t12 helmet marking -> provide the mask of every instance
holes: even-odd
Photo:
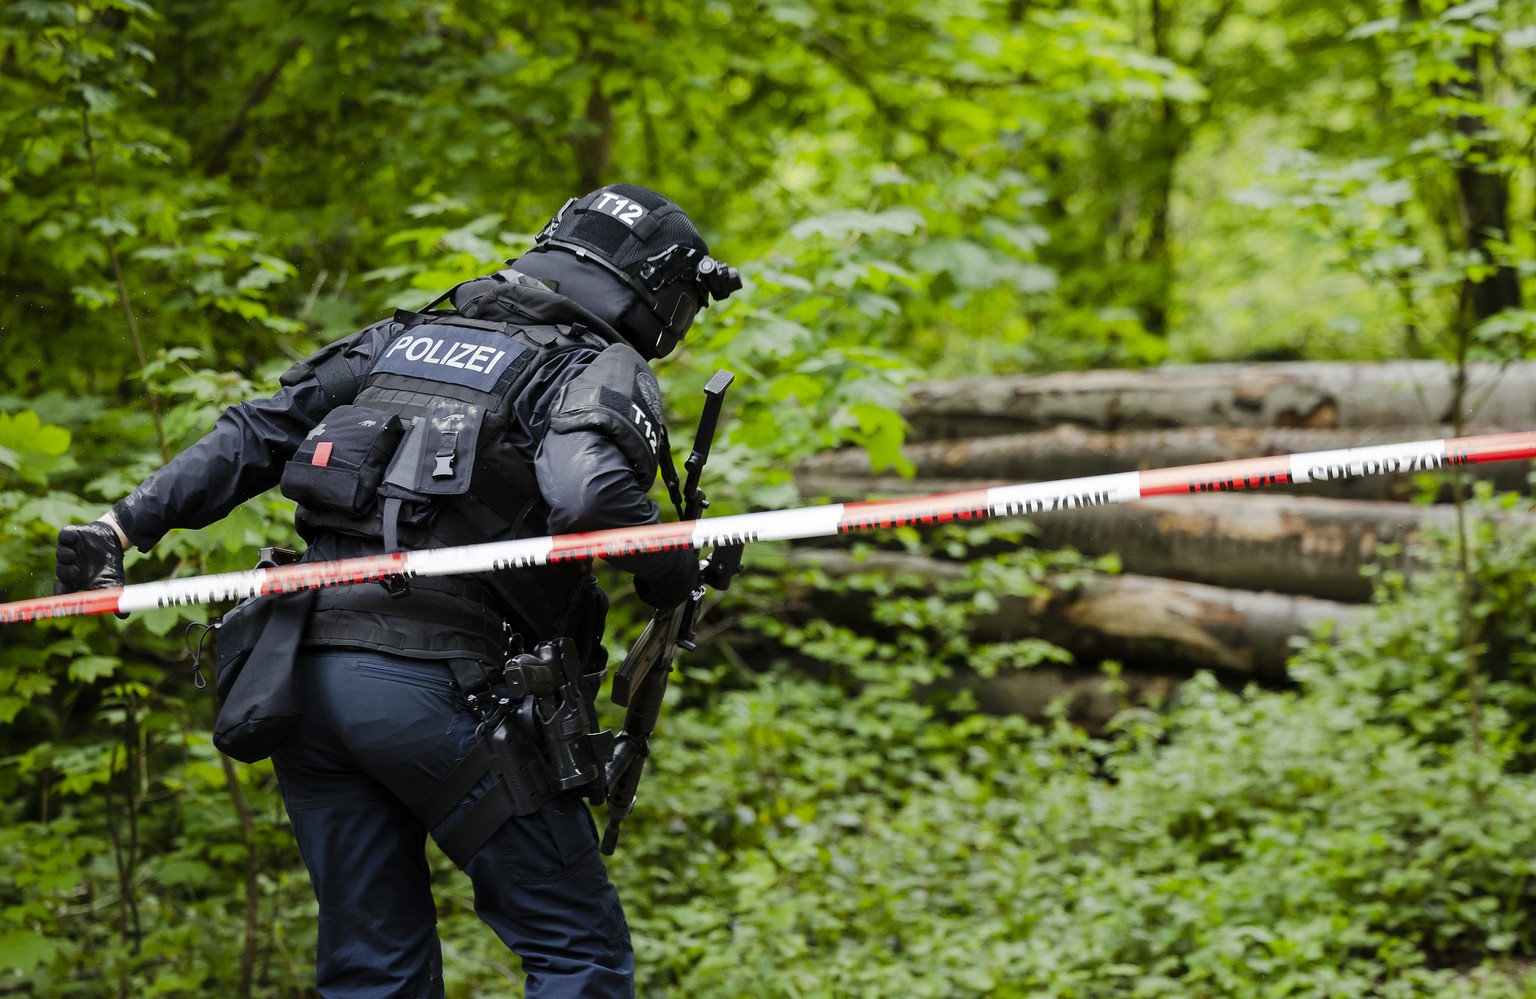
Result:
[[[690,327],[699,310],[743,287],[738,271],[710,256],[704,241],[681,208],[650,189],[631,185],[614,185],[568,201],[537,235],[533,252],[560,250],[599,266],[632,292],[651,318],[622,331],[649,358],[661,357],[672,351]]]

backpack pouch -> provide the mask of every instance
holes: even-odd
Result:
[[[336,408],[311,432],[284,468],[280,484],[281,493],[305,507],[358,518],[374,511],[379,487],[405,429],[397,416],[350,403]]]

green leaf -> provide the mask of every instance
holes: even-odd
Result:
[[[1367,21],[1350,29],[1345,35],[1345,39],[1354,40],[1368,38],[1397,31],[1400,25],[1399,19],[1393,17]]]
[[[38,523],[55,532],[66,525],[92,521],[100,510],[96,505],[90,504],[73,495],[62,493],[50,493],[44,496],[29,498],[17,508],[14,518],[17,523]]]
[[[39,966],[50,963],[60,952],[59,944],[43,935],[29,930],[8,930],[0,933],[0,967],[28,974]]]
[[[214,869],[202,861],[191,858],[182,857],[169,860],[159,865],[156,872],[156,879],[163,884],[199,888],[213,885],[217,882]]]
[[[1403,204],[1411,200],[1413,193],[1412,185],[1407,181],[1375,181],[1367,186],[1361,193],[1361,197],[1374,205],[1393,206]]]
[[[68,669],[68,677],[72,682],[89,683],[115,674],[122,664],[121,660],[116,657],[100,655],[87,655],[72,660]]]
[[[803,220],[790,228],[789,233],[794,239],[806,239],[816,235],[838,241],[857,234],[892,233],[900,235],[911,235],[922,229],[925,224],[920,213],[910,208],[894,208],[878,212],[843,210],[826,213]]]
[[[65,456],[71,441],[69,432],[60,427],[43,424],[37,414],[29,409],[14,414],[0,413],[0,463],[17,472],[24,481],[37,485],[45,485],[50,475],[68,466],[68,460]]]
[[[1470,20],[1479,15],[1493,13],[1498,10],[1501,0],[1467,0],[1467,2],[1454,5],[1443,12],[1440,16],[1440,20],[1447,22]]]

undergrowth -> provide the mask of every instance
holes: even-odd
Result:
[[[1536,778],[1531,774],[1532,662],[1526,638],[1536,617],[1525,538],[1499,527],[1489,509],[1475,532],[1475,595],[1483,672],[1481,745],[1471,743],[1452,542],[1434,544],[1414,577],[1383,576],[1373,612],[1348,634],[1323,635],[1297,649],[1294,690],[1227,689],[1209,674],[1195,678],[1165,712],[1129,707],[1105,731],[1087,734],[1056,712],[1046,723],[970,714],[903,696],[941,670],[912,642],[878,642],[822,624],[813,642],[780,620],[777,634],[798,652],[841,648],[864,658],[855,683],[823,681],[792,671],[687,670],[677,709],[667,718],[644,801],[613,869],[631,912],[645,994],[691,996],[1304,997],[1536,996],[1536,975],[1521,972],[1536,953]],[[930,651],[954,649],[940,622]],[[887,585],[872,577],[843,584],[875,591]]]

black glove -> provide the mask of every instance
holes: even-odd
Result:
[[[59,532],[56,556],[56,571],[55,594],[123,586],[125,582],[122,547],[116,531],[108,523],[98,522],[65,527]]]
[[[691,549],[680,552],[666,553],[672,564],[660,573],[636,574],[634,578],[635,592],[642,601],[659,610],[670,610],[688,600],[699,583],[700,564],[695,553]],[[640,556],[650,559],[653,563],[663,557],[658,555]]]

